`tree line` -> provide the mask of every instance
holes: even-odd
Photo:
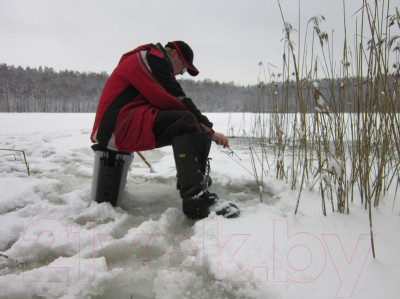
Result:
[[[102,88],[108,77],[107,73],[83,73],[65,70],[58,72],[51,68],[45,67],[46,68],[39,67],[38,69],[9,66],[5,64],[0,64],[0,111],[5,112],[91,112],[95,111],[98,99],[101,94]]]
[[[0,112],[85,112],[95,112],[104,85],[109,76],[106,72],[98,73],[84,73],[66,70],[57,72],[52,68],[46,67],[32,68],[28,67],[24,68],[2,63],[0,67]],[[253,109],[256,102],[257,90],[256,86],[238,86],[233,83],[221,83],[209,80],[197,81],[185,79],[179,80],[188,97],[191,97],[201,111],[208,112],[235,111],[249,111]]]
[[[109,76],[107,73],[89,73],[66,70],[57,72],[52,68],[44,67],[35,68],[10,66],[3,63],[0,67],[0,112],[58,112],[62,113],[71,112],[95,112],[103,87]],[[298,87],[294,81],[276,82],[272,81],[268,83],[260,82],[256,85],[240,86],[232,82],[222,83],[206,79],[199,81],[188,79],[180,79],[179,81],[186,93],[202,112],[293,112],[304,111],[309,113],[316,111],[318,104],[315,98],[313,82],[305,82],[302,86],[303,99],[301,103],[295,98],[298,93]],[[357,86],[357,78],[345,80],[318,80],[319,91],[324,95],[329,108],[336,112],[354,112],[358,110],[357,98],[363,97],[355,94],[360,92]],[[391,82],[390,86],[395,86],[395,102],[393,106],[398,112],[400,106],[398,94],[398,78],[390,77]]]

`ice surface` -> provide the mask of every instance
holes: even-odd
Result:
[[[275,180],[273,171],[266,175],[262,186],[263,204],[259,200],[258,188],[253,175],[249,147],[243,138],[230,139],[230,146],[241,159],[214,144],[211,150],[211,175],[214,181],[210,189],[222,199],[234,202],[241,208],[240,218],[226,219],[213,213],[206,220],[194,221],[186,219],[181,210],[181,201],[175,188],[176,178],[172,149],[168,147],[142,153],[155,169],[153,173],[136,154],[128,177],[127,188],[120,207],[89,202],[93,161],[89,137],[95,114],[0,114],[0,148],[25,150],[32,175],[28,177],[21,156],[0,150],[0,252],[6,256],[0,256],[0,298],[280,298],[328,298],[341,297],[364,298],[397,298],[400,276],[398,252],[400,247],[398,200],[393,203],[393,194],[382,200],[379,208],[373,211],[377,258],[373,259],[370,250],[368,214],[356,198],[350,205],[351,215],[331,213],[325,218],[321,211],[321,201],[317,192],[303,191],[298,215],[293,216],[298,193],[284,182]],[[216,130],[225,133],[251,132],[253,115],[235,114],[208,114]],[[338,171],[340,167],[331,161],[330,165]]]

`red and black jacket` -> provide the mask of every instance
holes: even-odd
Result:
[[[91,141],[111,150],[125,152],[131,152],[155,149],[155,138],[152,130],[155,118],[159,110],[188,110],[194,114],[202,128],[207,131],[212,131],[212,124],[195,106],[191,99],[187,98],[180,85],[173,73],[173,63],[161,45],[148,44],[139,47],[123,55],[120,60],[118,65],[105,84],[97,109],[94,126],[91,136]]]

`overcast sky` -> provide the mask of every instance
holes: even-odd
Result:
[[[282,66],[283,42],[283,25],[277,0],[0,0],[0,62],[15,66],[32,67],[47,66],[59,70],[69,70],[111,73],[122,54],[142,44],[159,42],[163,45],[172,40],[184,40],[193,48],[195,56],[194,63],[200,72],[199,79],[207,78],[224,82],[234,81],[239,84],[257,84],[260,61],[278,66]],[[341,41],[337,48],[343,49],[343,0],[301,0],[301,12],[303,24],[314,15],[321,14],[325,16],[326,22],[323,28],[329,32],[334,28],[336,40]],[[280,0],[286,18],[294,27],[298,28],[299,0]],[[353,15],[362,4],[362,0],[346,0],[347,17],[351,23],[355,21]]]

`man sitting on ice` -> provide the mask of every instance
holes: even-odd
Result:
[[[91,138],[92,142],[96,143],[95,150],[107,153],[110,157],[172,145],[177,173],[177,184],[183,203],[183,211],[188,218],[197,219],[206,217],[213,211],[225,217],[237,217],[240,212],[238,207],[233,203],[221,201],[215,193],[209,192],[208,187],[210,183],[209,172],[209,161],[208,157],[212,140],[223,147],[229,147],[229,140],[221,133],[215,132],[212,128],[213,124],[198,109],[192,101],[187,97],[175,76],[183,74],[187,71],[191,76],[196,76],[199,72],[193,64],[193,52],[189,45],[182,41],[169,42],[164,48],[161,44],[149,44],[141,46],[123,55],[118,64],[106,83],[99,102]],[[105,200],[101,198],[105,194],[109,195],[109,191],[100,192],[98,188],[95,197],[96,202],[109,201],[116,205],[117,199]],[[100,166],[98,186],[105,182],[100,176],[108,177]],[[111,163],[103,161],[102,165],[113,168],[115,157]],[[127,162],[118,172],[126,172]],[[120,180],[115,180],[114,185],[120,184]],[[112,169],[109,173],[115,173]],[[118,186],[113,186],[118,190]]]

